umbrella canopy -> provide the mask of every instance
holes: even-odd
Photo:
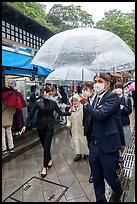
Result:
[[[128,53],[126,51],[122,51],[112,50],[113,51],[106,52],[99,54],[96,58],[92,63],[91,66],[91,70],[96,70],[96,72],[104,72],[106,71],[115,73],[116,70],[118,72],[122,71],[126,70],[126,71],[130,70],[135,69],[135,58],[134,54]]]
[[[68,68],[70,69],[74,67],[92,69],[92,71],[100,72],[101,71],[106,72],[113,71],[113,67],[115,67],[115,71],[119,71],[123,70],[125,71],[130,69],[130,70],[134,69],[135,56],[131,49],[128,46],[121,38],[111,32],[104,30],[93,28],[77,28],[65,31],[56,34],[47,40],[42,46],[37,53],[33,59],[31,63],[35,65],[39,65],[45,67],[53,69],[62,68]],[[113,64],[112,62],[108,64],[108,58],[113,55]],[[100,67],[99,63],[103,59],[105,66],[103,63],[103,71],[102,66]],[[125,65],[125,64],[129,66],[125,66],[121,70],[121,65]],[[118,52],[120,54],[118,57]],[[97,70],[98,64],[99,68]],[[92,67],[93,61],[94,63]],[[130,68],[129,65],[130,63]]]
[[[79,84],[80,82],[89,81],[93,81],[93,79],[96,74],[96,73],[91,71],[87,69],[82,68],[76,69],[78,68],[70,68],[72,69],[66,68],[60,68],[53,71],[53,72],[49,74],[45,81],[45,83],[51,83],[61,85],[75,84]]]
[[[3,87],[2,90],[2,101],[3,99],[5,103],[9,106],[14,106],[16,108],[21,109],[25,107],[26,107],[26,103],[22,95],[20,94],[22,93],[20,93],[11,87]]]
[[[128,87],[128,89],[130,92],[135,91],[135,82],[132,82]]]
[[[135,79],[133,79],[129,81],[124,84],[124,88],[129,86],[131,83],[135,82]]]

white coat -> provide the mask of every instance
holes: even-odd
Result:
[[[83,106],[81,103],[80,106],[78,106],[76,111],[71,113],[71,116],[67,116],[67,122],[66,126],[71,126],[71,132],[72,136],[71,140],[72,144],[72,148],[73,148],[76,154],[84,154],[88,155],[88,149],[86,136],[84,136],[83,118]]]

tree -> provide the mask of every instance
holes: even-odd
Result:
[[[8,2],[12,5],[10,6],[14,6],[17,9],[24,13],[26,15],[34,19],[41,24],[50,28],[54,28],[54,26],[50,23],[47,24],[45,19],[47,14],[46,13],[45,11],[46,7],[44,4],[41,4],[37,2]]]
[[[55,4],[50,10],[46,17],[46,22],[48,23],[52,23],[58,30],[58,32],[66,30],[73,28],[82,27],[93,27],[94,23],[92,19],[92,15],[88,14],[86,11],[82,11],[81,8],[81,6],[74,6],[73,4],[68,6],[63,6],[60,4]]]
[[[133,51],[134,53],[135,49],[135,24],[134,20],[130,18],[126,15],[122,13],[120,12],[122,11],[117,10],[113,9],[115,10],[111,10],[108,12],[106,12],[103,19],[97,22],[95,27],[100,29],[107,30],[119,36]]]
[[[127,14],[127,16],[135,21],[135,9],[134,11],[133,9],[131,13],[125,13],[126,16]]]

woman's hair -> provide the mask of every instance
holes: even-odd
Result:
[[[69,103],[72,104],[72,101],[75,99],[79,101],[80,99],[80,98],[78,94],[74,94],[76,95],[71,96],[69,100]]]
[[[89,89],[94,89],[94,82],[84,82],[83,85],[84,88],[85,86],[91,88]]]
[[[44,91],[46,91],[46,93],[52,92],[53,91],[51,87],[46,87],[45,86]]]
[[[117,82],[114,86],[115,89],[119,88],[123,89],[123,85],[122,82]]]
[[[64,89],[63,86],[60,86],[59,89],[61,92],[65,90]]]
[[[32,85],[30,88],[32,93],[35,89],[36,91],[36,85]]]

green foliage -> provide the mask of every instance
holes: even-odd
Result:
[[[126,15],[130,18],[135,21],[135,9],[134,11],[133,9],[131,13],[125,13],[125,15]]]
[[[66,30],[73,28],[82,27],[91,27],[95,24],[94,23],[92,19],[92,15],[88,14],[86,11],[82,11],[81,8],[81,6],[74,6],[73,4],[68,6],[63,6],[60,4],[54,4],[54,6],[52,7],[47,15],[46,20],[47,23],[51,23],[57,28],[58,32]]]
[[[36,2],[8,2],[13,6],[17,8],[17,9],[21,11],[25,14],[31,17],[43,25],[49,28],[55,32],[59,32],[73,28],[82,27],[93,27],[103,29],[103,30],[107,30],[116,34],[117,35],[126,42],[129,47],[135,52],[135,12],[133,9],[132,13],[128,13],[124,14],[120,11],[116,9],[110,11],[105,13],[104,18],[96,23],[95,27],[92,19],[92,15],[89,14],[85,11],[81,10],[81,6],[74,6],[73,4],[68,6],[62,6],[62,4],[54,4],[54,5],[50,10],[48,14],[46,14],[45,9],[46,9],[45,5],[41,2],[42,3]]]
[[[17,8],[17,9],[21,11],[25,14],[31,17],[43,25],[46,26],[46,22],[45,19],[47,14],[45,12],[45,7],[44,5],[37,2],[8,2],[13,6]]]
[[[119,36],[122,40],[126,42],[126,43],[133,51],[134,53],[135,49],[135,23],[133,19],[128,17],[128,15],[122,14],[121,11],[116,10],[112,10],[110,11],[105,13],[105,17],[101,20],[96,23],[96,28],[97,28],[110,31]]]

